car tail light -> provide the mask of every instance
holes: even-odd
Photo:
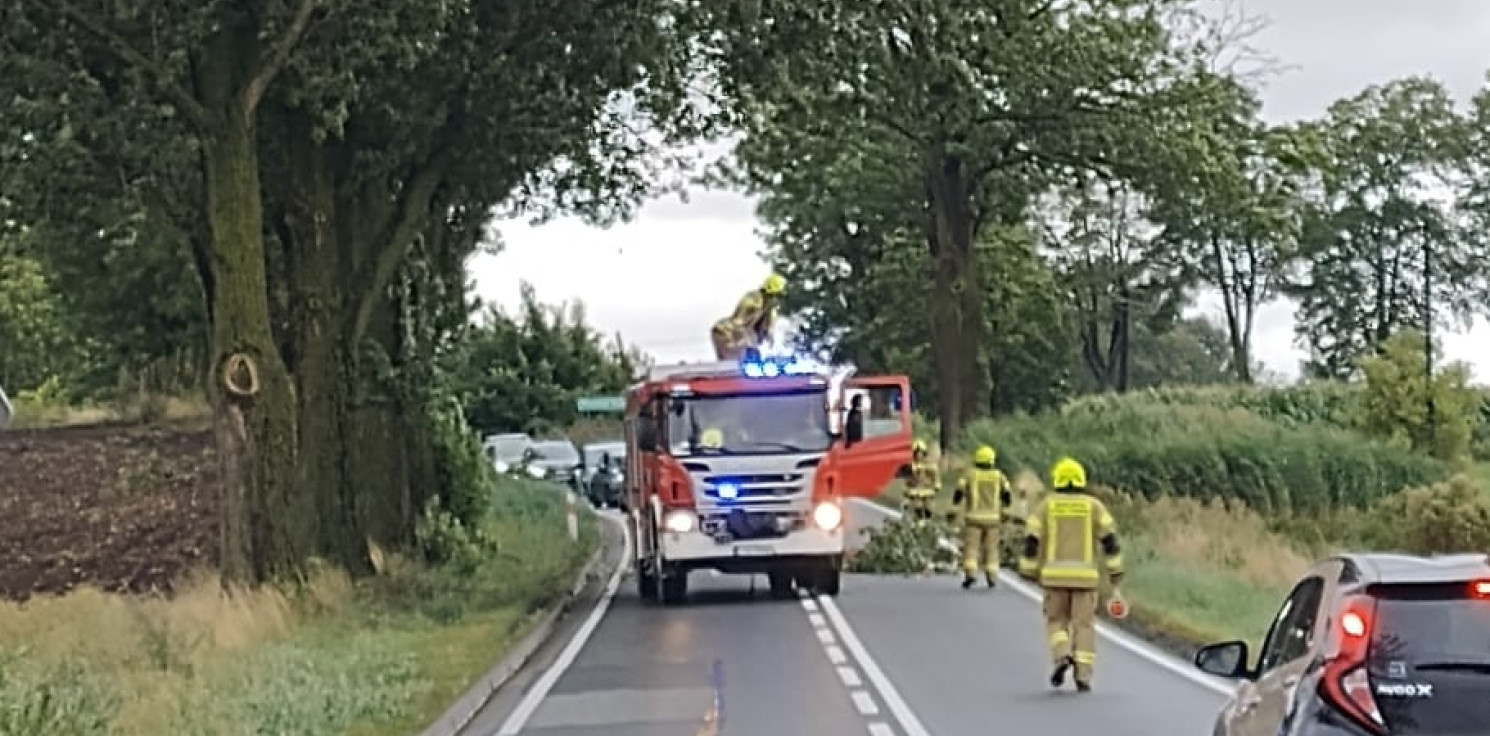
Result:
[[[1365,596],[1354,596],[1346,599],[1334,633],[1338,640],[1337,650],[1324,666],[1319,688],[1324,699],[1346,716],[1373,734],[1384,735],[1386,731],[1384,721],[1372,693],[1367,666],[1367,658],[1374,620],[1375,600]]]
[[[1482,581],[1473,581],[1470,586],[1470,591],[1471,597],[1479,599],[1490,599],[1490,581]]]

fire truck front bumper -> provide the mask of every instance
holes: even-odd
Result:
[[[788,560],[817,560],[840,557],[845,551],[846,531],[839,518],[836,523],[817,523],[836,521],[822,516],[783,535],[752,538],[731,538],[726,535],[710,535],[696,523],[686,530],[678,528],[688,526],[682,523],[670,524],[658,536],[663,559],[670,563],[693,569],[716,569],[729,573],[751,573],[772,571]]]

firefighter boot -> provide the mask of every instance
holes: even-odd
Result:
[[[997,587],[997,574],[994,572],[988,572],[986,575],[986,583],[989,588],[993,588]]]
[[[1076,688],[1078,692],[1083,692],[1083,693],[1091,691],[1091,683],[1084,681],[1076,681]]]
[[[971,574],[965,574],[964,579],[961,585],[962,589],[970,589],[975,583],[975,577]]]
[[[1058,688],[1064,685],[1067,673],[1074,665],[1073,657],[1067,656],[1062,658],[1057,662],[1053,671],[1050,677],[1050,683],[1052,687]]]

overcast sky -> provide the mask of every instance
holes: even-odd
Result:
[[[583,300],[595,327],[621,335],[662,361],[707,358],[712,354],[706,334],[711,323],[732,308],[735,299],[766,276],[751,200],[730,193],[697,191],[686,205],[671,198],[650,203],[632,223],[604,230],[565,220],[534,228],[515,221],[499,226],[506,249],[496,257],[479,256],[472,265],[478,293],[488,301],[515,305],[520,281],[530,281],[543,302]],[[1265,115],[1276,122],[1318,116],[1330,102],[1378,82],[1419,73],[1437,77],[1463,102],[1479,87],[1490,61],[1490,0],[1241,0],[1247,11],[1271,21],[1249,44],[1287,67],[1264,86]],[[1262,311],[1253,341],[1258,358],[1279,374],[1296,377],[1302,352],[1294,346],[1292,306],[1281,302]],[[1478,381],[1490,383],[1490,326],[1481,318],[1467,334],[1444,337],[1448,357],[1473,363]],[[1202,309],[1214,314],[1214,300],[1203,300]]]

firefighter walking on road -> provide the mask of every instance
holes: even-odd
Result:
[[[940,476],[936,465],[928,459],[928,445],[922,440],[915,440],[912,450],[912,462],[905,492],[906,509],[915,520],[924,523],[933,517],[932,503],[940,490]]]
[[[1054,492],[1037,503],[1027,517],[1023,553],[1019,563],[1019,574],[1044,588],[1043,615],[1054,668],[1049,681],[1053,687],[1063,686],[1068,672],[1074,667],[1076,688],[1083,692],[1090,691],[1095,659],[1096,622],[1102,572],[1104,567],[1115,592],[1124,575],[1115,521],[1103,502],[1086,492],[1086,472],[1076,460],[1064,457],[1052,466],[1051,481]],[[1095,560],[1098,546],[1104,559],[1101,567]]]
[[[1003,507],[1010,505],[1011,487],[1005,475],[995,467],[996,454],[992,446],[984,445],[976,450],[973,457],[973,467],[960,479],[952,501],[963,508],[963,589],[972,588],[981,563],[988,587],[995,587],[1000,566],[999,534]]]

